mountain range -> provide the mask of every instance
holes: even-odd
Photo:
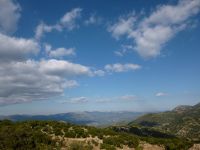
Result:
[[[0,116],[0,119],[8,119],[14,121],[36,120],[46,120],[63,121],[81,125],[101,126],[105,126],[119,124],[125,124],[129,122],[144,114],[144,112],[130,112],[126,111],[116,112],[101,112],[95,111],[91,112],[85,111],[87,112],[73,112],[57,114],[47,115],[16,115],[4,116]]]

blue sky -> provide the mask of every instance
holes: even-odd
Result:
[[[99,1],[85,0],[86,1],[74,0],[42,1],[28,0],[0,0],[0,115],[17,114],[48,114],[78,111],[159,111],[168,110],[178,105],[186,104],[193,105],[200,101],[200,61],[199,56],[200,40],[200,0],[171,0],[167,1],[143,0],[138,0],[134,1],[128,0]]]

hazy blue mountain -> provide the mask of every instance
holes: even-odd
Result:
[[[65,113],[49,115],[18,115],[4,116],[0,116],[0,119],[8,119],[14,121],[34,120],[47,120],[64,121],[73,123],[78,124],[86,125],[101,126],[110,125],[120,123],[126,123],[137,118],[138,117],[144,114],[145,113],[137,112],[125,112],[127,111],[119,112],[102,112],[94,111],[92,112],[77,112]]]

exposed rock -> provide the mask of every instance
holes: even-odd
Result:
[[[157,145],[153,145],[145,142],[142,142],[139,144],[140,148],[141,146],[143,150],[165,150],[164,146]]]
[[[185,105],[181,105],[176,107],[171,111],[174,111],[178,113],[182,113],[192,108],[192,106]]]
[[[200,150],[200,144],[195,144],[188,150]]]

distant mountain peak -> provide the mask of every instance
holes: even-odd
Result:
[[[147,114],[140,117],[130,123],[129,124],[129,125],[133,125],[136,124],[142,126],[147,126],[160,131],[172,133],[172,132],[177,136],[182,137],[195,141],[200,141],[200,118],[199,120],[200,112],[200,103],[197,104],[192,106],[184,105],[182,105],[178,106],[171,111],[162,112],[162,113]]]
[[[174,111],[178,113],[182,113],[186,111],[191,109],[192,107],[193,106],[185,105],[180,105],[176,107],[171,111]]]
[[[200,107],[200,102],[195,105],[192,107]]]

